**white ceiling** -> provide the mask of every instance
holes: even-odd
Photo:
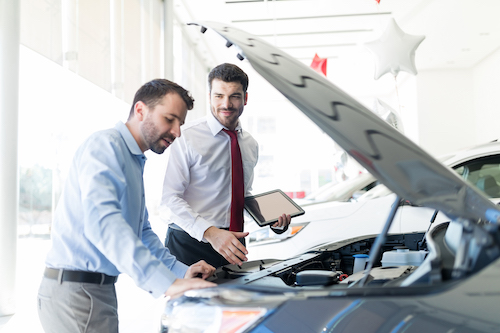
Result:
[[[417,71],[437,69],[467,69],[477,64],[500,46],[500,0],[380,0],[380,4],[373,0],[176,0],[175,7],[178,19],[186,23],[190,21],[215,21],[227,23],[259,36],[306,63],[310,62],[316,53],[323,58],[328,58],[328,74],[339,77],[370,75],[373,79],[375,60],[373,56],[362,44],[378,39],[386,27],[390,18],[394,18],[404,32],[411,35],[424,35],[425,39],[416,50],[415,61]],[[200,49],[200,54],[206,58],[207,63],[226,61],[223,57],[228,54],[227,50],[204,38],[194,26],[185,28],[191,34],[193,41]]]
[[[467,68],[476,64],[500,46],[500,0],[381,0],[379,4],[374,0],[183,0],[190,12],[194,21],[208,20],[228,23],[261,37],[299,59],[312,59],[315,53],[324,58],[339,59],[348,58],[358,52],[363,43],[377,39],[386,27],[389,18],[394,18],[403,31],[409,34],[427,36],[416,52],[417,69],[456,68]]]

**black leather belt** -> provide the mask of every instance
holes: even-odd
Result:
[[[55,269],[47,267],[44,272],[44,276],[47,278],[57,280],[61,283],[64,281],[72,282],[89,283],[104,285],[110,284],[114,284],[117,280],[117,276],[110,276],[102,273],[81,271],[77,271],[61,269]]]
[[[171,228],[175,230],[184,231],[184,232],[186,231],[174,223],[170,223],[172,224],[169,224],[169,228]],[[228,232],[229,228],[216,227],[220,229],[227,230]]]

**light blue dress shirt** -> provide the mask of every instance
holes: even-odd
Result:
[[[53,268],[99,272],[114,276],[124,273],[130,276],[138,286],[157,297],[163,294],[176,279],[184,277],[188,267],[177,260],[163,245],[151,228],[145,203],[143,172],[146,159],[132,135],[124,123],[120,122],[114,128],[94,133],[78,149],[73,160],[55,215],[52,228],[52,247],[46,258],[46,265]]]

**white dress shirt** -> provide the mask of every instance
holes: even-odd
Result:
[[[205,231],[211,226],[215,226],[219,228],[228,228],[230,223],[231,188],[231,151],[229,135],[221,130],[225,128],[211,113],[207,116],[186,124],[181,129],[182,136],[176,139],[170,147],[170,155],[164,180],[161,207],[161,214],[170,223],[174,223],[180,227],[198,241],[206,241],[203,237]],[[255,139],[238,124],[236,128],[243,162],[245,197],[250,194],[254,174],[253,170],[258,161],[258,145]]]

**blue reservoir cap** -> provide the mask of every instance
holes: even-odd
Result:
[[[494,223],[498,223],[500,219],[500,212],[497,210],[491,209],[487,209],[485,213],[486,218],[490,221]]]

